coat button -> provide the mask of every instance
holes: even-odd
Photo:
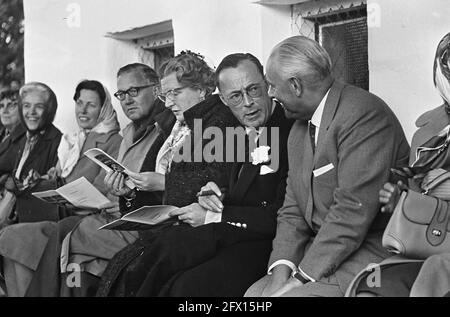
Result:
[[[242,224],[241,223],[237,223],[236,226],[238,227],[242,227]]]
[[[243,223],[245,224],[242,224],[242,226],[245,230],[247,228],[247,224]]]
[[[261,204],[262,207],[267,207],[268,205],[267,201],[262,201]]]

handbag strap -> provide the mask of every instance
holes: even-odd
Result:
[[[426,195],[427,194],[428,194],[430,190],[434,188],[443,182],[449,179],[450,179],[450,172],[445,172],[440,175],[441,176],[436,177],[433,181],[428,184],[424,186],[423,191],[422,193]]]

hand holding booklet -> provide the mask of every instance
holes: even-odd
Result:
[[[121,173],[127,176],[127,168],[122,165],[118,161],[102,150],[97,148],[93,148],[85,152],[84,154],[93,161],[100,166],[107,172],[114,171]],[[128,177],[125,181],[125,185],[131,189],[134,189],[136,186]]]
[[[173,211],[179,209],[178,207],[166,205],[157,205],[155,206],[144,206],[127,214],[122,217],[107,224],[99,228],[98,230],[104,229],[126,231],[142,230],[147,229],[159,224],[174,223],[178,221],[178,217],[173,217],[169,214]]]
[[[107,198],[84,177],[82,177],[74,181],[58,188],[59,189],[32,193],[32,195],[49,203],[58,204],[71,204],[77,208],[88,209],[102,209],[111,206],[112,202]]]

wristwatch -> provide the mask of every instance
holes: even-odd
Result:
[[[132,206],[133,201],[136,197],[136,193],[135,190],[132,190],[129,195],[129,197],[125,196],[122,197],[124,198],[126,207],[129,208]]]
[[[303,284],[305,284],[311,282],[311,280],[307,278],[302,274],[301,273],[299,270],[297,270],[293,273],[293,277],[297,279]]]

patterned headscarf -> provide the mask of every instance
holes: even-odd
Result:
[[[446,107],[446,113],[450,114],[450,54],[450,33],[447,33],[442,39],[438,45],[435,56],[433,72],[434,78],[434,84],[445,103]]]

